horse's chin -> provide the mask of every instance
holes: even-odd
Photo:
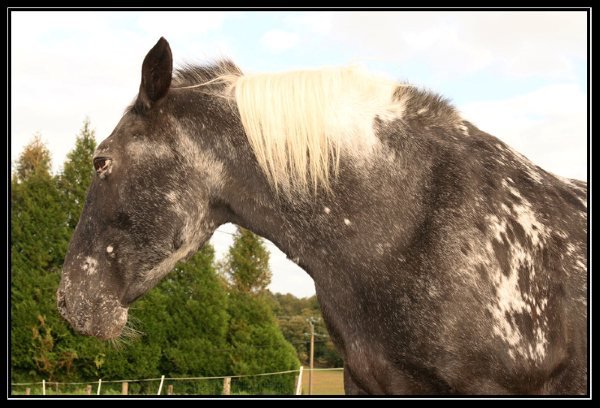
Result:
[[[123,331],[125,324],[120,326],[115,326],[108,329],[102,329],[93,331],[90,335],[97,338],[101,340],[111,340],[120,338]]]
[[[109,321],[104,321],[97,319],[92,319],[88,320],[88,323],[82,326],[78,326],[71,324],[75,331],[81,334],[97,338],[101,340],[109,340],[116,339],[120,337],[127,322],[128,314],[128,308],[120,307],[111,315],[115,317]]]

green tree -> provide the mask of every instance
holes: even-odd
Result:
[[[11,339],[11,363],[13,370],[29,375],[37,373],[43,374],[46,378],[54,376],[65,357],[61,351],[56,349],[55,325],[61,325],[55,305],[55,292],[60,277],[58,272],[62,263],[68,235],[61,197],[55,179],[50,173],[50,154],[37,135],[19,157],[11,182],[11,318],[12,322]]]
[[[169,317],[163,322],[166,340],[160,365],[162,372],[172,375],[203,376],[219,376],[229,372],[227,333],[228,322],[227,305],[227,296],[225,283],[217,275],[214,265],[214,250],[210,244],[206,244],[203,248],[187,261],[178,264],[161,285],[160,289],[165,295],[166,310]],[[202,382],[187,386],[187,393],[218,393],[223,385],[216,382]],[[210,388],[217,385],[217,389]]]
[[[87,191],[92,181],[94,174],[92,161],[94,152],[96,147],[95,132],[91,128],[89,119],[86,119],[80,132],[76,139],[75,146],[68,154],[62,173],[59,178],[59,188],[63,197],[67,219],[67,224],[70,231],[74,231],[82,211]]]
[[[41,135],[38,133],[34,135],[33,140],[25,147],[16,164],[16,170],[13,176],[16,177],[17,181],[22,181],[35,174],[39,174],[43,176],[50,176],[51,156],[49,151],[43,143],[41,139]]]
[[[230,358],[231,372],[240,375],[282,371],[298,369],[299,365],[295,350],[285,339],[276,321],[265,290],[270,282],[271,273],[268,267],[269,255],[260,238],[247,230],[240,228],[235,236],[234,242],[229,251],[225,265],[226,273],[230,280],[230,290],[228,308],[230,318],[228,334],[228,341],[231,347]],[[251,377],[237,382],[237,390],[254,394],[267,393],[293,393],[294,377],[290,375],[268,377]]]
[[[249,293],[260,293],[264,291],[270,282],[271,278],[271,273],[269,267],[269,255],[262,241],[262,239],[250,231],[240,227],[236,233],[234,238],[234,242],[228,253],[225,265],[225,272],[231,283],[237,291]]]
[[[343,362],[339,354],[336,350],[330,338],[323,320],[318,302],[316,296],[305,298],[297,298],[290,294],[278,294],[271,294],[270,299],[274,311],[284,336],[296,349],[300,361],[305,365],[309,365],[310,341],[310,329],[309,319],[314,320],[315,332],[315,347],[314,354],[316,367],[341,367]]]

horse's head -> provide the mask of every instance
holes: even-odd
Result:
[[[177,261],[195,252],[210,236],[220,222],[216,193],[222,186],[221,164],[209,151],[192,140],[192,135],[185,130],[183,114],[177,108],[181,98],[170,88],[172,75],[172,55],[167,41],[161,38],[144,59],[140,89],[136,102],[123,117],[110,136],[98,146],[93,160],[96,176],[90,187],[82,214],[69,246],[57,295],[58,309],[74,328],[81,333],[107,339],[119,336],[127,320],[128,305],[158,283],[173,267]]]

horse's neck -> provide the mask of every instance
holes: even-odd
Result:
[[[274,242],[287,256],[306,270],[313,278],[317,286],[334,286],[340,283],[341,274],[352,274],[364,266],[365,259],[372,259],[378,255],[385,256],[392,251],[399,253],[410,244],[416,228],[422,223],[428,210],[421,208],[425,191],[425,159],[412,156],[420,165],[411,167],[406,161],[374,160],[369,169],[358,168],[349,160],[341,167],[340,176],[331,195],[324,194],[316,198],[293,201],[279,198],[256,167],[250,171],[256,173],[254,177],[247,177],[232,190],[230,203],[234,213],[233,222],[243,226]]]

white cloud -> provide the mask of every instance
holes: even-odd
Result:
[[[273,52],[279,52],[287,50],[292,48],[296,46],[299,42],[299,38],[298,34],[290,32],[277,29],[275,29],[266,32],[261,38],[261,44],[268,49]]]
[[[399,11],[395,12],[356,12],[350,13],[336,12],[324,13],[318,17],[305,14],[289,21],[296,27],[303,26],[310,32],[322,35],[318,30],[325,30],[330,37],[347,47],[351,45],[357,59],[373,58],[398,64],[406,62],[419,62],[427,64],[448,78],[471,74],[485,68],[515,77],[574,78],[573,58],[584,61],[586,57],[586,14],[574,12],[423,12]]]
[[[226,18],[233,15],[230,13],[212,11],[205,11],[203,12],[170,12],[166,13],[148,12],[143,12],[137,13],[137,24],[146,32],[155,35],[172,36],[176,37],[185,36],[197,36],[213,30],[221,28]]]
[[[298,27],[306,27],[310,32],[325,35],[329,34],[333,27],[333,13],[319,12],[301,12],[290,14],[284,17],[283,22],[287,25]]]
[[[499,138],[546,170],[561,176],[585,180],[587,176],[587,164],[585,160],[587,149],[587,113],[585,92],[573,84],[554,84],[542,87],[529,93],[501,100],[480,101],[469,103],[459,107],[465,118],[481,129]]]

